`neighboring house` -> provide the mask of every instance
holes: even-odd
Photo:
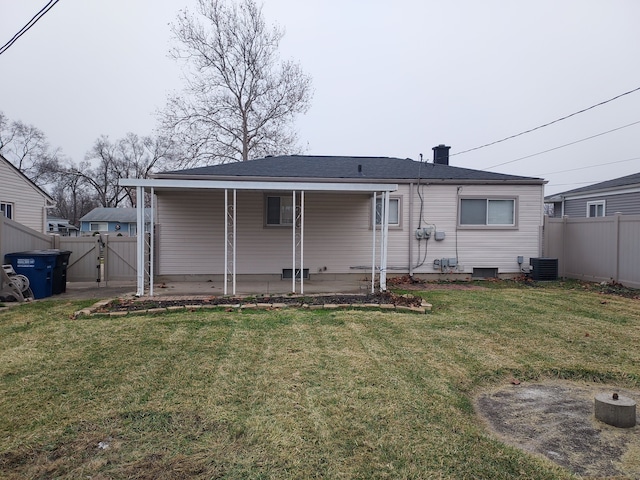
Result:
[[[303,277],[317,279],[346,275],[362,278],[377,272],[384,289],[387,275],[447,276],[461,278],[517,275],[529,258],[540,256],[543,219],[543,179],[508,175],[448,166],[448,146],[434,147],[435,163],[422,163],[410,159],[369,157],[282,156],[156,174],[153,179],[126,179],[120,185],[137,188],[137,199],[152,189],[157,203],[157,231],[155,247],[155,274],[164,279],[178,278],[203,279],[215,276],[258,275],[271,279],[289,278],[302,267]],[[138,290],[143,290],[143,267],[138,266]],[[143,257],[139,241],[139,258]]]
[[[36,231],[42,233],[48,232],[47,209],[53,206],[54,201],[49,195],[30,180],[4,157],[0,154],[0,214]]]
[[[79,228],[72,224],[71,224],[69,220],[56,217],[48,217],[48,233],[53,234],[57,234],[63,236],[71,236],[78,237]]]
[[[626,176],[575,189],[545,197],[545,203],[553,205],[553,217],[559,217],[566,216],[574,218],[583,217],[595,217],[610,216],[619,213],[630,215],[640,215],[640,173]]]
[[[100,207],[94,209],[80,218],[80,234],[84,236],[98,233],[102,233],[125,236],[136,236],[137,232],[136,208],[108,208]],[[148,229],[148,221],[147,223],[147,231]]]

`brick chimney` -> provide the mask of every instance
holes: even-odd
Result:
[[[445,146],[444,143],[432,148],[434,153],[433,158],[433,164],[449,165],[449,154],[450,146]]]

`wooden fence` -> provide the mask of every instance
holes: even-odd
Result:
[[[545,217],[543,247],[544,257],[558,258],[558,272],[561,277],[580,279],[590,281],[615,281],[632,288],[640,288],[640,215],[617,215],[593,218],[553,218]]]

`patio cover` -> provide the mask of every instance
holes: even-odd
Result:
[[[381,195],[383,207],[379,256],[379,276],[380,290],[386,290],[386,278],[389,214],[389,193],[398,190],[398,184],[377,183],[262,181],[207,180],[177,179],[123,179],[119,182],[122,187],[136,187],[137,232],[144,232],[145,216],[144,196],[146,188],[151,190],[151,204],[148,213],[150,217],[150,232],[152,239],[154,234],[154,201],[155,191],[169,190],[206,189],[224,190],[225,204],[223,215],[225,219],[225,256],[224,293],[227,294],[228,276],[231,276],[232,294],[236,293],[235,249],[236,235],[236,190],[283,191],[292,191],[293,203],[297,206],[296,199],[297,191],[299,196],[300,215],[294,220],[292,228],[292,292],[296,293],[296,272],[300,270],[300,294],[304,293],[303,263],[304,255],[304,192],[359,192],[372,194],[372,225],[376,225],[376,204],[377,194]],[[145,295],[145,273],[149,274],[149,295],[153,297],[154,261],[154,241],[150,242],[150,258],[149,271],[145,271],[144,252],[144,235],[137,234],[137,296]],[[376,228],[372,228],[372,293],[375,287],[376,255]],[[295,227],[298,220],[299,228]]]

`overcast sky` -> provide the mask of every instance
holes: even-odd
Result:
[[[451,165],[547,179],[546,195],[629,174],[640,172],[640,123],[566,147],[518,161],[514,160],[640,121],[640,90],[557,124],[497,145],[457,155],[461,152],[527,130],[640,87],[640,0],[393,0],[265,0],[263,12],[268,22],[277,24],[287,31],[280,48],[282,58],[297,60],[313,80],[315,94],[310,111],[296,122],[306,154],[403,157],[432,159],[432,147],[441,143],[451,145]],[[194,0],[62,0],[0,58],[0,108],[10,120],[21,120],[42,129],[52,144],[78,163],[102,133],[115,140],[130,132],[145,135],[152,133],[156,123],[154,112],[163,107],[167,94],[182,87],[178,65],[166,56],[171,42],[170,25],[180,8],[193,8]],[[0,44],[4,44],[45,4],[46,0],[0,0]]]

